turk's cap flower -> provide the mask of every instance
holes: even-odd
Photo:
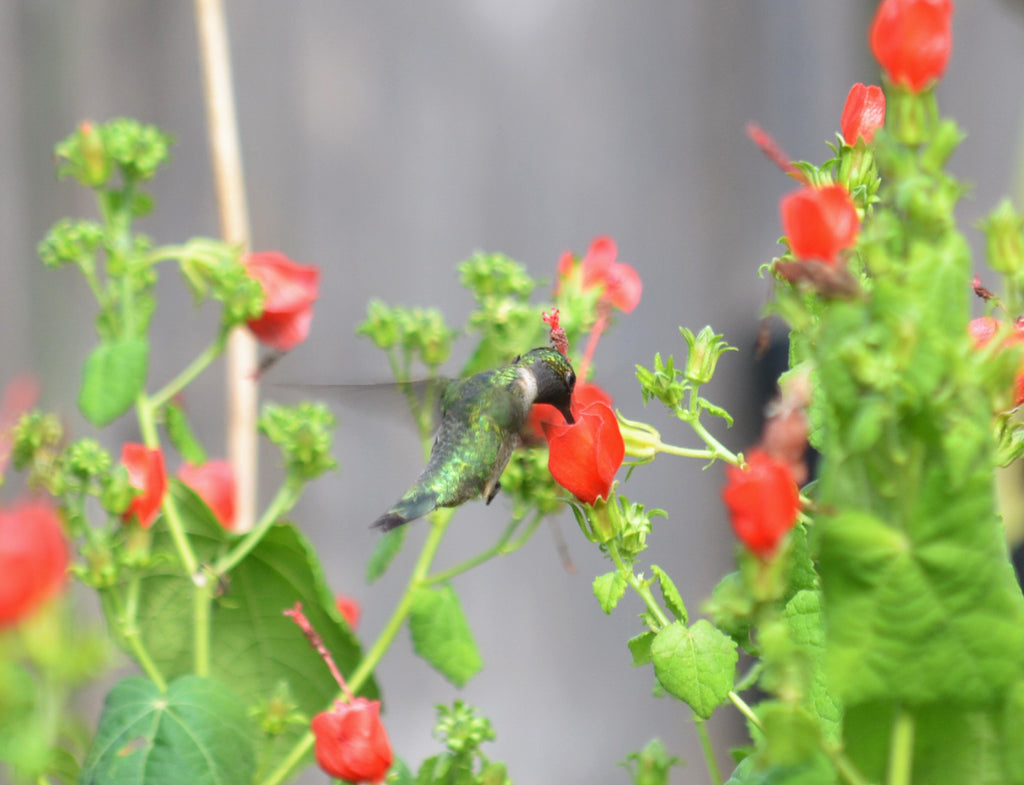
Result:
[[[350,783],[379,783],[383,781],[393,761],[393,753],[384,727],[379,716],[380,702],[357,697],[347,704],[339,701],[333,710],[318,714],[312,719],[311,728],[315,738],[315,752],[319,767],[331,776]]]
[[[347,595],[337,595],[335,599],[336,608],[353,631],[357,628],[361,615],[361,606],[357,600]]]
[[[557,408],[549,404],[534,404],[529,412],[523,435],[525,443],[530,444],[541,441],[544,437],[544,430],[545,424],[565,424],[565,417]],[[596,384],[581,381],[577,381],[574,388],[570,404],[570,411],[576,420],[581,410],[594,402],[602,402],[611,407],[613,402],[611,396]]]
[[[849,92],[841,116],[841,133],[846,144],[855,146],[859,138],[863,138],[866,144],[873,140],[875,132],[885,124],[885,94],[879,86],[856,83]]]
[[[600,299],[625,313],[632,312],[639,302],[642,294],[642,282],[636,269],[625,263],[617,261],[618,252],[616,242],[610,236],[599,236],[593,240],[582,260],[578,264],[570,252],[563,253],[557,266],[558,280],[556,295],[567,282],[574,281],[584,291],[597,287],[601,289]]]
[[[248,327],[262,343],[280,351],[288,351],[303,341],[308,335],[313,314],[313,304],[318,297],[320,274],[318,267],[298,264],[279,252],[262,252],[249,254],[244,261],[250,276],[261,284],[265,295],[262,315],[248,322]]]
[[[144,444],[127,443],[122,447],[121,462],[127,470],[129,484],[138,491],[122,515],[122,519],[126,522],[135,517],[143,528],[148,528],[156,518],[167,491],[167,480],[163,456],[160,450],[148,448]]]
[[[830,266],[836,266],[839,252],[852,246],[856,241],[859,229],[859,220],[855,206],[847,190],[841,184],[821,187],[806,186],[783,197],[780,204],[780,209],[783,228],[794,256],[802,260],[819,260]]]
[[[65,574],[69,560],[69,548],[55,510],[43,501],[28,500],[6,509],[0,509],[0,628],[15,624],[28,617],[47,600],[57,594],[65,582]]]
[[[1024,323],[1017,321],[996,350],[1000,353],[1016,350],[1019,357],[1014,383],[1012,404],[1007,405],[1008,397],[1001,394],[997,397],[999,409],[1016,407],[1024,403],[1024,357],[1019,349],[1024,342]],[[1004,323],[991,316],[983,316],[971,320],[968,325],[968,332],[976,350],[985,349],[997,334],[1007,331]]]
[[[228,531],[233,531],[236,520],[235,498],[236,494],[236,483],[233,468],[230,462],[225,460],[213,460],[197,466],[186,463],[179,469],[178,476],[179,480],[193,490],[207,505],[219,523]]]
[[[549,470],[556,481],[583,503],[593,505],[599,498],[608,499],[614,476],[624,460],[625,446],[616,416],[607,403],[596,401],[575,412],[576,422],[572,424],[544,423],[543,428],[549,447]]]
[[[733,528],[737,536],[747,548],[762,559],[771,557],[784,537],[796,523],[800,507],[799,491],[788,466],[756,448],[751,451],[743,468],[726,467],[727,483],[723,491],[723,499],[728,509]]]
[[[943,75],[951,52],[953,0],[881,0],[871,26],[869,36],[870,47],[890,82],[901,86],[915,94],[929,87]]]

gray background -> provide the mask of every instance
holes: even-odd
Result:
[[[668,440],[693,446],[694,438],[653,408],[643,411],[632,365],[683,348],[676,327],[711,324],[742,352],[727,355],[709,395],[739,417],[726,442],[740,450],[757,437],[751,345],[767,288],[755,271],[776,252],[778,196],[793,186],[745,140],[744,122],[758,120],[796,158],[825,159],[850,84],[879,80],[865,43],[872,4],[807,0],[621,3],[574,0],[453,0],[429,3],[320,1],[227,3],[254,244],[322,267],[323,284],[311,338],[273,370],[276,381],[380,382],[388,379],[385,357],[352,334],[370,298],[442,308],[459,325],[472,305],[455,281],[454,265],[476,249],[503,250],[549,281],[562,250],[584,251],[592,236],[610,233],[644,280],[643,303],[603,340],[595,360],[599,377],[626,416],[652,419]],[[34,245],[62,215],[94,215],[80,189],[52,178],[51,146],[82,121],[130,114],[175,134],[174,162],[154,183],[159,210],[141,226],[160,243],[217,233],[191,2],[1,0],[0,8],[0,383],[29,368],[42,377],[45,404],[64,413],[80,436],[91,431],[73,412],[80,360],[93,344],[91,299],[79,276],[42,269]],[[430,737],[435,704],[462,697],[492,718],[499,738],[489,749],[520,783],[626,782],[614,764],[656,735],[687,762],[674,782],[707,782],[694,731],[682,704],[652,698],[650,670],[630,668],[625,639],[639,630],[632,596],[607,618],[591,596],[590,581],[607,567],[567,514],[560,522],[579,573],[564,572],[547,527],[523,550],[462,577],[457,583],[487,667],[461,694],[411,655],[404,632],[378,670],[387,703],[386,724],[397,752],[414,764],[437,749]],[[362,567],[377,535],[366,527],[417,474],[419,450],[402,417],[369,417],[352,402],[339,409],[338,454],[343,468],[312,486],[294,515],[321,550],[332,586],[363,602],[362,635],[372,642],[397,599],[425,527],[415,527],[403,558],[379,585],[365,587]],[[954,52],[940,92],[941,105],[970,133],[952,168],[976,185],[960,214],[969,226],[1011,188],[1019,159],[1024,20],[1019,3],[973,0],[956,10]],[[718,498],[721,469],[665,457],[637,472],[622,491],[671,515],[657,522],[649,554],[677,580],[693,613],[731,563],[732,541]],[[154,385],[164,382],[203,347],[217,319],[211,310],[193,314],[185,289],[168,267],[154,324]],[[472,503],[457,516],[438,563],[453,563],[489,545],[508,517],[501,501],[488,508]],[[213,370],[189,392],[189,405],[212,453],[219,452],[224,410],[219,370]],[[741,729],[736,713],[725,708],[710,724],[724,765]],[[138,436],[129,417],[109,431],[111,449]],[[269,449],[261,460],[266,496],[281,474]]]

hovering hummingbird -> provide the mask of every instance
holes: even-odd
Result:
[[[519,440],[519,435],[534,402],[554,405],[570,425],[574,422],[569,406],[577,377],[568,359],[556,349],[543,347],[534,349],[505,366],[450,383],[442,394],[440,424],[426,467],[413,485],[392,508],[377,519],[373,526],[388,531],[427,514],[439,507],[456,507],[480,494],[489,504],[499,490],[499,480]]]

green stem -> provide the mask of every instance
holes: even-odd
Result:
[[[692,419],[688,420],[693,429],[708,446],[712,454],[711,459],[721,459],[735,466],[740,466],[740,460],[737,455],[722,445],[703,425],[696,416]]]
[[[622,558],[615,540],[610,540],[606,545],[607,552],[615,565],[619,573],[642,599],[650,612],[656,619],[661,629],[671,624],[671,620],[666,616],[656,600],[647,583],[638,579],[630,566],[626,565]]]
[[[222,326],[215,340],[183,370],[178,375],[150,397],[150,405],[154,411],[158,410],[189,384],[217,358],[223,354],[227,342],[228,331]]]
[[[496,556],[502,556],[510,554],[522,547],[532,536],[545,516],[542,512],[537,512],[524,532],[517,538],[510,542],[511,538],[515,531],[522,522],[522,518],[516,518],[512,520],[496,543],[492,547],[473,557],[449,569],[427,577],[424,582],[427,586],[445,582]]]
[[[659,441],[655,448],[657,452],[675,455],[681,457],[714,459],[718,456],[711,450],[702,448],[686,448],[668,444]]]
[[[454,508],[445,508],[435,512],[431,520],[432,526],[415,565],[403,595],[387,623],[370,649],[348,679],[350,693],[356,694],[371,674],[390,646],[409,613],[415,592],[426,584],[430,566],[453,514]],[[279,785],[287,779],[292,771],[313,746],[314,740],[313,734],[307,731],[277,768],[263,781],[262,785]]]
[[[301,481],[291,478],[287,478],[254,528],[247,533],[234,547],[213,565],[213,573],[218,577],[225,575],[240,563],[259,543],[271,527],[297,502],[303,486]]]
[[[759,719],[751,707],[734,691],[730,691],[728,694],[729,699],[751,724],[756,728],[763,731],[763,727]]]
[[[153,660],[141,639],[137,625],[136,618],[137,606],[131,602],[129,607],[123,606],[114,590],[107,590],[102,594],[113,608],[113,616],[117,621],[121,636],[134,657],[148,677],[157,687],[162,692],[166,692],[167,682]]]
[[[694,714],[693,719],[701,744],[712,785],[722,785],[722,776],[716,760],[712,743],[704,719]]]
[[[915,729],[913,716],[903,707],[899,707],[892,728],[888,766],[887,781],[888,785],[910,785],[912,778],[914,738]]]

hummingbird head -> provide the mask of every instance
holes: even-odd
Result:
[[[536,396],[532,403],[543,403],[553,405],[563,416],[568,424],[574,424],[574,419],[570,408],[572,395],[576,381],[576,375],[569,360],[557,350],[547,347],[540,347],[532,350],[519,358],[517,363],[532,375],[536,385]]]

